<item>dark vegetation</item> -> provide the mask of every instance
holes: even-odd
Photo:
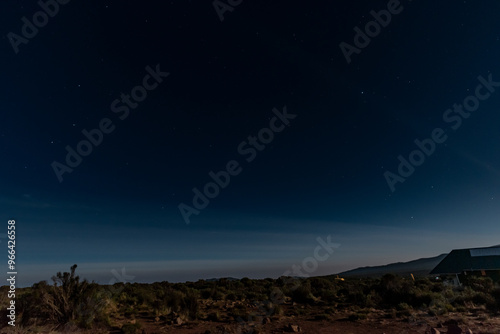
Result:
[[[123,333],[140,333],[140,324],[130,320],[142,317],[150,317],[159,322],[170,325],[201,321],[223,322],[240,322],[252,319],[257,315],[262,319],[291,315],[302,315],[308,309],[316,307],[317,312],[313,315],[315,320],[326,320],[341,312],[349,314],[347,320],[363,320],[374,310],[384,310],[389,318],[411,317],[414,312],[423,311],[431,315],[441,315],[451,312],[465,312],[478,308],[497,316],[500,308],[500,287],[488,278],[469,277],[462,287],[454,287],[426,278],[411,279],[388,274],[379,279],[352,279],[340,280],[333,277],[316,277],[305,279],[295,279],[287,278],[255,280],[244,278],[240,280],[221,279],[216,281],[205,281],[178,283],[129,284],[118,283],[111,286],[100,285],[79,279],[75,274],[76,264],[69,272],[59,273],[53,277],[51,285],[44,281],[34,284],[31,288],[18,289],[17,301],[18,313],[18,324],[24,327],[49,326],[56,328],[70,326],[89,329],[119,327]],[[7,285],[0,288],[0,307],[6,309]]]

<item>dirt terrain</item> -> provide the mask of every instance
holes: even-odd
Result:
[[[366,319],[352,320],[352,312],[337,314],[328,319],[316,320],[321,310],[310,309],[307,315],[299,316],[285,316],[266,318],[253,322],[240,323],[212,322],[200,321],[177,325],[166,325],[154,319],[135,319],[141,323],[141,329],[138,333],[152,334],[157,333],[206,334],[244,333],[253,330],[254,334],[273,333],[291,333],[295,332],[317,334],[329,333],[336,334],[362,334],[366,333],[381,334],[420,334],[429,333],[434,334],[445,333],[454,334],[465,333],[500,334],[500,318],[492,318],[486,315],[470,313],[466,314],[451,313],[444,316],[433,316],[423,313],[415,314],[399,318],[395,318],[383,311],[372,310]]]
[[[145,334],[168,333],[191,334],[226,334],[247,333],[262,334],[267,333],[272,334],[276,333],[347,334],[436,334],[446,333],[451,334],[500,334],[500,317],[496,318],[489,316],[480,309],[465,313],[451,313],[441,316],[432,316],[422,312],[416,312],[402,316],[389,312],[372,309],[367,314],[365,319],[356,319],[356,315],[352,311],[340,312],[332,315],[325,319],[318,319],[325,317],[322,308],[308,306],[300,308],[302,315],[284,315],[255,319],[255,321],[239,322],[235,320],[225,311],[229,308],[226,302],[205,305],[205,311],[213,312],[216,306],[221,313],[220,321],[204,321],[200,320],[184,322],[178,318],[176,322],[162,317],[138,316],[131,320],[123,317],[119,317],[112,319],[113,326],[108,329],[83,330],[70,326],[58,329],[43,327],[21,329],[3,328],[0,334],[23,333],[46,333],[50,334],[63,333],[132,333]],[[283,305],[283,314],[295,314],[297,310],[294,305]],[[130,332],[126,327],[130,325]]]

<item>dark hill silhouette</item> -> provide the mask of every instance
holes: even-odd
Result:
[[[429,275],[430,271],[445,258],[447,254],[442,254],[438,256],[429,258],[423,258],[407,262],[401,262],[378,266],[374,266],[362,267],[347,271],[338,273],[339,276],[344,277],[380,277],[387,273],[391,273],[401,275],[401,276],[413,274],[415,276],[424,276]]]

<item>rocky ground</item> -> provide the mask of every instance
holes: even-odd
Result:
[[[333,316],[329,319],[317,320],[308,316],[284,316],[277,318],[265,318],[261,321],[246,324],[209,322],[202,321],[177,325],[163,325],[151,319],[135,319],[141,322],[141,329],[138,333],[152,334],[157,333],[208,334],[242,333],[253,330],[254,334],[270,333],[291,333],[295,332],[317,334],[327,333],[338,334],[418,334],[438,334],[442,333],[453,334],[500,334],[500,318],[494,318],[469,314],[449,314],[445,316],[430,316],[426,314],[417,314],[401,318],[392,318],[384,312],[373,310],[367,319],[351,320],[352,314],[346,313]]]
[[[500,334],[500,317],[491,316],[486,310],[479,308],[463,313],[449,313],[445,315],[436,315],[432,316],[422,311],[400,312],[372,309],[355,312],[346,310],[327,315],[322,307],[289,305],[281,305],[280,314],[244,322],[238,322],[231,314],[235,303],[220,302],[218,303],[205,303],[202,312],[213,315],[216,311],[218,319],[207,321],[208,320],[185,321],[180,317],[155,317],[138,315],[131,319],[115,315],[111,320],[112,328],[91,330],[85,331],[80,329],[69,327],[57,329],[43,328],[4,328],[0,330],[0,334],[23,333],[116,333],[133,333],[144,334],[167,333],[194,334],[224,334],[249,333],[260,334],[267,333],[272,334],[276,333],[349,334],[438,334],[442,333],[455,334]]]

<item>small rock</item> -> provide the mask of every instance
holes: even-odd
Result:
[[[449,326],[448,324],[448,329],[447,334],[462,334],[463,332],[463,331],[458,325],[454,324],[450,324]]]
[[[301,328],[297,325],[295,325],[289,324],[288,326],[288,330],[289,332],[293,332],[298,333],[296,332],[301,332]]]
[[[177,317],[174,321],[175,324],[177,325],[181,325],[183,322],[181,318],[179,317]]]

